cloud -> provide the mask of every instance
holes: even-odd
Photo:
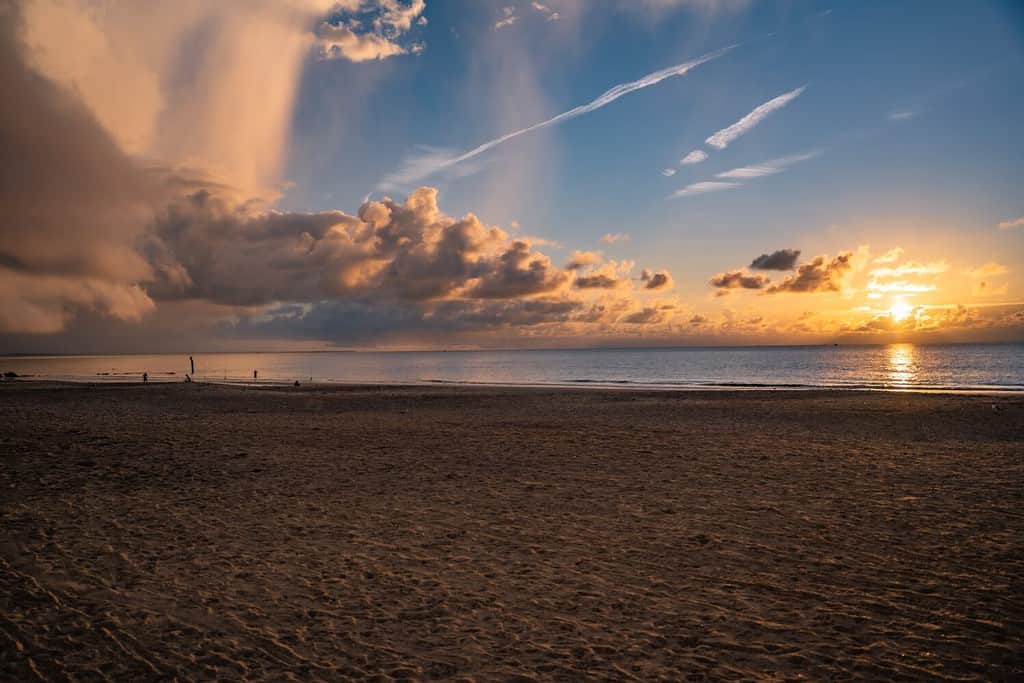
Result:
[[[335,16],[319,25],[316,34],[324,56],[346,59],[353,62],[385,59],[393,56],[411,53],[418,54],[423,49],[421,44],[404,45],[398,42],[415,25],[423,26],[426,20],[423,14],[426,8],[425,0],[412,0],[406,5],[397,0],[361,0],[350,10],[342,3],[336,7]],[[349,0],[348,4],[352,6],[353,0]]]
[[[76,307],[134,321],[152,309],[153,302],[137,283],[154,275],[153,266],[132,247],[143,237],[146,223],[152,217],[151,206],[161,195],[161,184],[137,167],[70,88],[61,87],[28,66],[26,49],[20,40],[21,18],[16,14],[0,22],[0,90],[19,94],[0,106],[0,166],[9,170],[0,186],[0,306],[2,331],[50,332],[61,328]]]
[[[496,21],[493,27],[496,31],[513,25],[517,22],[518,18],[515,14],[515,8],[511,6],[506,6],[502,8],[502,18]]]
[[[574,284],[577,289],[608,290],[630,287],[630,272],[634,265],[632,261],[612,261],[607,262],[578,275]]]
[[[599,241],[604,244],[611,245],[621,241],[628,241],[630,238],[629,234],[623,233],[607,233],[601,237]]]
[[[755,165],[736,168],[716,174],[717,178],[734,179],[751,179],[758,178],[779,173],[793,165],[813,158],[818,155],[818,151],[809,153],[778,158]]]
[[[628,94],[657,84],[669,78],[683,76],[696,67],[724,55],[736,46],[732,46],[707,53],[695,59],[648,74],[637,80],[614,86],[587,104],[581,105],[540,122],[495,138],[461,154],[444,159],[425,161],[418,155],[413,155],[402,162],[399,170],[385,177],[377,187],[385,190],[406,187],[434,174],[452,168],[519,136],[557,124],[587,114],[603,107]]]
[[[704,161],[708,158],[708,154],[702,150],[697,149],[690,152],[680,160],[680,164],[685,165],[691,165],[700,163]]]
[[[744,289],[759,290],[763,289],[769,284],[770,280],[765,276],[758,274],[752,274],[739,270],[721,272],[713,276],[709,282],[710,285],[721,290]]]
[[[897,262],[904,252],[903,248],[899,247],[896,247],[889,250],[872,260],[872,263],[877,264],[885,264]]]
[[[578,276],[575,282],[576,287],[582,289],[610,289],[622,286],[623,281],[604,273],[597,273],[590,275],[585,275]]]
[[[968,276],[974,278],[980,278],[993,277],[1007,274],[1010,272],[1008,266],[995,262],[988,262],[975,268],[964,271]]]
[[[662,322],[665,318],[665,313],[658,307],[655,306],[651,307],[645,307],[638,311],[628,314],[622,319],[624,323],[633,324],[653,324]]]
[[[830,260],[826,255],[819,255],[810,261],[800,265],[795,274],[772,286],[766,291],[771,294],[781,292],[804,293],[837,292],[843,289],[845,279],[858,265],[858,260],[862,260],[863,256],[859,252],[846,251],[838,254],[835,258]]]
[[[607,293],[599,304],[571,294],[572,272],[558,268],[528,238],[517,239],[469,214],[457,219],[440,211],[435,188],[419,188],[403,202],[387,199],[364,202],[355,216],[341,211],[291,212],[268,209],[272,196],[249,193],[249,187],[199,169],[129,157],[104,126],[81,89],[73,89],[29,66],[29,54],[19,39],[20,20],[0,25],[0,87],[19,94],[15,106],[0,107],[0,163],[19,172],[0,185],[0,330],[6,335],[55,335],[65,329],[64,349],[78,349],[78,332],[91,328],[94,339],[113,340],[103,329],[117,324],[118,335],[173,334],[178,329],[231,318],[219,328],[250,334],[306,335],[317,339],[358,338],[403,332],[484,329],[489,325],[610,324],[623,306],[631,305],[627,292]],[[246,125],[221,132],[244,138]]]
[[[1022,216],[1017,218],[1004,221],[998,223],[998,228],[1004,230],[1008,230],[1016,228],[1024,228],[1024,216]]]
[[[994,284],[988,281],[983,280],[974,284],[972,288],[972,296],[985,296],[1006,295],[1008,292],[1008,283]]]
[[[530,7],[544,15],[547,21],[556,21],[560,18],[560,14],[546,5],[535,0],[530,3]]]
[[[661,171],[663,176],[670,177],[676,174],[676,169],[672,168],[666,168]]]
[[[643,289],[650,290],[659,290],[668,289],[673,286],[673,281],[670,274],[666,271],[652,272],[648,270],[644,269],[641,274],[640,280],[645,283]]]
[[[584,267],[597,264],[601,262],[601,257],[600,253],[591,251],[575,251],[571,256],[569,261],[565,266],[565,270],[578,270]]]
[[[313,53],[360,61],[402,53],[414,16],[422,16],[424,0],[244,0],[177,0],[173,3],[97,2],[90,0],[35,0],[19,4],[17,26],[26,64],[61,87],[71,89],[125,153],[169,163],[199,167],[255,194],[277,188],[290,136],[294,107],[304,67]]]
[[[937,290],[934,284],[914,283],[905,280],[901,280],[882,282],[876,279],[871,279],[867,285],[867,289],[871,292],[894,294],[912,294],[928,292]]]
[[[806,86],[802,86],[772,99],[760,105],[732,125],[718,131],[706,139],[707,144],[717,149],[724,149],[737,138],[754,128],[771,113],[785,106],[800,95],[805,90]]]
[[[902,110],[896,111],[888,115],[887,119],[894,121],[904,121],[913,118],[916,114],[915,112],[907,110]]]
[[[666,198],[671,199],[691,196],[740,187],[741,183],[710,181],[704,181],[691,184],[672,193]]]
[[[326,56],[343,58],[353,62],[361,62],[371,60],[381,60],[390,57],[407,53],[407,49],[388,39],[374,33],[358,34],[344,24],[332,24],[325,22],[318,27],[317,36]]]
[[[755,258],[748,267],[759,270],[792,270],[795,266],[801,252],[799,249],[780,249],[769,254],[765,253]]]
[[[949,269],[949,265],[944,261],[939,261],[928,263],[922,263],[915,261],[909,261],[896,266],[879,268],[871,270],[870,275],[877,278],[890,278],[903,277],[908,275],[917,276],[924,276],[941,274]]]

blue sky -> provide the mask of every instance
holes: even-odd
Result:
[[[467,177],[432,176],[444,208],[453,215],[475,210],[484,220],[505,226],[516,220],[525,232],[569,245],[599,248],[598,236],[623,231],[632,239],[616,248],[617,255],[701,275],[757,252],[791,244],[817,252],[834,252],[860,243],[938,245],[982,251],[1020,250],[1019,239],[990,229],[997,221],[1024,213],[1018,168],[1024,156],[1024,137],[1017,128],[1024,105],[1024,12],[1012,3],[960,2],[751,2],[709,10],[696,2],[656,11],[625,3],[551,22],[524,3],[441,2],[427,7],[423,54],[372,64],[322,64],[307,73],[293,130],[302,153],[291,158],[288,174],[298,185],[284,203],[292,207],[354,206],[418,144],[462,150],[588,101],[611,86],[734,43],[736,50],[685,75],[628,95],[591,114],[516,139],[482,156],[479,171]],[[818,157],[736,189],[667,201],[669,192],[732,168],[816,150]],[[805,84],[802,95],[722,151],[710,151],[702,140],[769,99]],[[358,132],[331,132],[336,105],[357,123]],[[699,147],[712,152],[706,162],[682,169],[677,160]],[[519,22],[507,28],[493,30],[502,6],[515,6]],[[313,166],[305,153],[307,140],[324,153]],[[679,171],[670,178],[659,173],[670,166]]]

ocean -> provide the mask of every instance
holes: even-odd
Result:
[[[629,386],[655,388],[823,388],[975,392],[1024,392],[1024,344],[930,345],[898,344],[869,346],[710,347],[493,351],[224,353],[193,354],[195,362],[194,380],[251,384],[255,369],[258,382],[287,382],[413,384],[438,383],[575,386]],[[190,368],[187,354],[152,355],[26,356],[0,357],[0,372],[12,372],[26,378],[80,381],[141,381],[142,372],[148,372],[150,381],[183,381]]]

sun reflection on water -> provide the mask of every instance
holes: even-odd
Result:
[[[917,352],[913,343],[890,344],[887,348],[887,356],[888,366],[887,370],[889,383],[898,386],[909,386],[915,382],[917,375]]]

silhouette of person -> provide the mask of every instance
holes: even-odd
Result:
[[[148,372],[144,372],[142,376],[143,380],[143,383],[148,383]]]
[[[253,375],[254,382],[257,381],[258,373],[257,375],[257,370],[254,370]]]

